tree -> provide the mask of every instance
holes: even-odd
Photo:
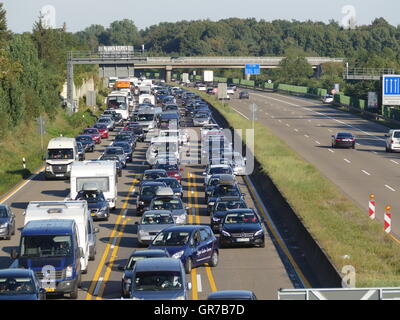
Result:
[[[11,34],[7,27],[6,11],[3,7],[3,3],[0,3],[0,47],[4,47],[9,39],[11,38]]]

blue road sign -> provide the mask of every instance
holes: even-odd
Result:
[[[259,75],[260,73],[260,64],[246,64],[245,67],[245,74],[250,74]]]
[[[400,75],[384,75],[382,81],[383,81],[382,86],[382,104],[385,105],[397,106],[400,105]]]

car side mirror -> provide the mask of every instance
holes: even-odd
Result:
[[[17,249],[12,249],[10,255],[11,259],[15,260],[16,259],[19,257],[19,253]]]

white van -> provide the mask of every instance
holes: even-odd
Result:
[[[76,161],[79,162],[79,157],[77,145],[75,138],[58,137],[50,140],[48,144],[47,151],[45,173],[45,179],[64,178],[69,178],[72,164]]]
[[[155,96],[151,94],[140,94],[139,97],[139,104],[150,103],[148,104],[156,105],[156,103]]]
[[[114,110],[122,115],[123,120],[128,120],[129,116],[129,107],[130,103],[128,93],[123,91],[113,91],[107,98],[107,108]]]
[[[390,130],[388,134],[385,134],[386,148],[386,152],[389,152],[400,151],[400,130]]]
[[[24,227],[29,221],[48,220],[74,220],[78,228],[78,239],[79,245],[83,250],[84,255],[81,259],[81,266],[83,273],[86,273],[88,268],[88,260],[95,260],[96,248],[96,240],[95,233],[99,232],[98,228],[94,228],[94,225],[88,209],[88,205],[86,201],[33,201],[29,203],[24,215],[25,215]]]
[[[97,160],[95,161],[86,161],[74,163],[71,170],[71,191],[70,198],[75,199],[79,191],[82,191],[84,184],[96,183],[99,191],[102,191],[111,209],[115,208],[116,206],[118,192],[117,187],[118,178],[117,177],[117,170],[115,161],[101,161]]]

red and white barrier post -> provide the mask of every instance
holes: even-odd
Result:
[[[384,218],[384,230],[386,233],[390,233],[391,231],[391,212],[390,214],[391,207],[389,206],[387,206]]]
[[[369,216],[371,220],[374,220],[375,218],[375,206],[376,208],[375,202],[375,198],[374,194],[372,194],[370,195],[369,206]]]

